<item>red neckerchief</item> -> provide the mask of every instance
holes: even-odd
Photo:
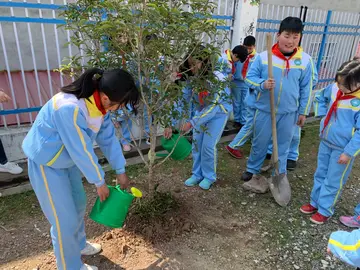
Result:
[[[247,58],[244,63],[242,71],[242,75],[243,79],[245,79],[249,65],[250,61],[255,55],[256,54],[249,54],[247,57]]]
[[[227,56],[227,60],[231,63],[232,69],[232,75],[233,73],[234,75],[236,70],[234,62],[231,60],[231,54],[227,49],[225,52]],[[230,55],[230,60],[228,56]]]
[[[98,108],[100,112],[104,115],[106,114],[106,110],[103,107],[101,101],[100,95],[97,89],[93,94],[94,99],[96,107]]]
[[[205,99],[209,94],[209,92],[207,91],[203,91],[198,94],[199,100],[200,105],[203,106],[204,104]]]
[[[333,113],[335,113],[335,117],[336,117],[336,113],[338,106],[338,102],[342,100],[348,100],[353,98],[356,96],[350,95],[345,95],[339,90],[338,90],[336,98],[329,110],[324,121],[324,126],[322,130],[322,132],[324,131],[330,120]]]
[[[285,61],[286,65],[286,76],[289,72],[290,68],[290,62],[289,62],[293,56],[297,53],[298,49],[299,48],[295,48],[294,52],[293,53],[290,57],[285,57],[281,51],[279,49],[278,43],[277,43],[273,45],[272,50],[273,55],[274,55],[281,59]]]

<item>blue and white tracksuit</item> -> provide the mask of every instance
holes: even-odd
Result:
[[[253,134],[254,116],[256,111],[254,106],[256,99],[257,95],[255,89],[250,89],[246,84],[247,90],[246,96],[244,101],[246,112],[245,123],[236,136],[229,145],[232,148],[236,148],[241,147],[247,142],[249,138],[251,138]],[[250,59],[249,63],[248,70],[250,69],[252,64],[256,58],[257,54],[255,53],[254,57]]]
[[[288,156],[287,158],[288,160],[297,161],[299,156],[299,149],[301,137],[301,129],[297,124],[294,129],[294,133],[290,144]],[[318,75],[317,70],[318,69],[314,68],[313,85],[313,89],[315,88],[318,81]],[[268,154],[272,154],[272,143],[271,143],[268,148]]]
[[[216,172],[217,162],[217,150],[216,146],[220,139],[226,124],[228,116],[232,109],[232,106],[229,99],[230,93],[230,89],[227,86],[216,93],[211,101],[204,105],[199,105],[198,96],[194,95],[196,107],[195,110],[195,115],[190,121],[193,128],[193,132],[192,155],[193,159],[192,178],[199,180],[207,179],[211,183],[215,182],[217,176]],[[225,81],[227,77],[226,68],[221,71],[216,71],[215,74],[219,80]],[[224,63],[220,58],[220,65]]]
[[[233,99],[233,107],[234,121],[244,125],[246,121],[246,113],[247,115],[246,109],[245,98],[249,90],[249,88],[245,82],[243,77],[242,75],[242,71],[244,63],[237,61],[235,64],[235,72],[233,78],[232,86],[231,88],[231,92]]]
[[[360,229],[358,229],[351,232],[339,231],[333,232],[330,237],[328,244],[328,248],[331,252],[333,254],[342,261],[354,267],[360,267]]]
[[[340,197],[343,187],[346,183],[352,168],[355,157],[360,153],[360,91],[352,94],[357,97],[347,100],[339,100],[335,118],[335,113],[333,113],[328,124],[323,131],[325,117],[322,120],[320,126],[320,136],[321,140],[318,153],[317,168],[314,177],[314,185],[311,194],[311,205],[319,210],[317,211],[324,216],[329,217],[333,215],[335,205]],[[336,98],[338,90],[337,84],[330,85],[315,95],[314,107],[315,115],[320,116],[326,115],[328,110]],[[352,158],[347,164],[339,164],[338,159],[343,153]]]
[[[25,154],[28,158],[28,172],[30,181],[44,213],[51,225],[51,233],[58,269],[79,270],[82,266],[80,251],[85,247],[86,241],[84,226],[84,217],[86,205],[86,195],[82,184],[81,171],[88,181],[98,187],[105,185],[104,173],[93,150],[93,142],[96,141],[107,159],[118,175],[125,172],[125,161],[120,144],[115,134],[115,130],[109,113],[104,116],[95,105],[94,97],[78,100],[73,94],[58,93],[42,107],[32,127],[23,142],[22,147]]]
[[[315,70],[311,57],[300,49],[289,61],[291,65],[287,73],[286,68],[285,61],[273,55],[273,67],[274,77],[276,84],[274,89],[278,139],[279,157],[279,173],[286,173],[286,163],[290,145],[298,115],[308,115],[311,107],[311,93],[313,86],[313,81]],[[272,131],[271,124],[270,99],[270,91],[263,88],[263,84],[268,78],[268,66],[267,51],[258,54],[247,75],[246,80],[250,87],[257,91],[257,99],[255,103],[256,112],[254,118],[254,130],[252,146],[250,156],[247,165],[247,171],[254,174],[258,174],[266,156],[268,146],[271,142]]]

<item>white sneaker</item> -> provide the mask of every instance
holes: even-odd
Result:
[[[21,174],[23,171],[23,169],[15,163],[9,162],[5,163],[7,164],[0,164],[0,172],[4,172],[12,174]]]
[[[129,145],[123,145],[123,152],[130,152],[131,150],[131,146]]]
[[[101,252],[102,248],[100,244],[93,243],[87,242],[85,248],[81,251],[81,255],[89,256],[97,254]],[[91,269],[90,267],[89,269]]]
[[[80,269],[81,270],[98,270],[98,267],[85,264],[84,263]]]
[[[147,145],[151,145],[151,143],[150,138],[147,138],[146,141],[145,141]]]

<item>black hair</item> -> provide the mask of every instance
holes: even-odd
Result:
[[[129,104],[136,115],[137,112],[136,107],[140,99],[140,95],[133,78],[128,72],[122,69],[116,69],[104,71],[98,68],[92,68],[87,70],[76,80],[70,84],[61,88],[61,92],[67,93],[75,95],[79,99],[83,98],[87,99],[92,96],[95,91],[97,90],[107,95],[111,102],[117,103],[125,105]]]
[[[202,73],[203,77],[204,76],[208,75],[212,68],[211,61],[209,53],[207,53],[204,46],[200,44],[196,49],[192,50],[191,51],[184,59],[183,63],[180,67],[179,70],[181,74],[181,76],[180,80],[183,81],[187,80],[188,77],[194,76],[193,72],[191,70],[189,59],[191,57],[197,60],[199,60],[203,62],[203,66],[204,66]]]
[[[351,59],[353,60],[357,60],[360,61],[360,56],[355,56]]]
[[[248,51],[246,47],[242,45],[238,45],[233,48],[232,52],[238,59],[239,57],[240,62],[244,62],[246,59],[248,55]]]
[[[341,65],[336,74],[335,81],[338,82],[341,76],[342,80],[342,85],[344,85],[347,89],[351,90],[353,86],[360,84],[360,61],[358,60],[352,60],[346,62]]]
[[[256,45],[256,41],[255,37],[250,35],[251,36],[247,36],[244,40],[243,45],[248,46],[254,46]]]
[[[285,31],[292,33],[300,33],[300,35],[303,31],[303,27],[304,29],[303,23],[300,18],[296,17],[288,17],[281,21],[281,22],[279,30],[279,34],[280,34]]]

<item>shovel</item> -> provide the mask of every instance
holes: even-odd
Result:
[[[273,170],[272,175],[269,179],[269,186],[272,194],[276,202],[281,206],[286,206],[290,202],[291,196],[291,188],[286,174],[279,174],[278,146],[277,141],[276,119],[275,108],[275,102],[274,89],[270,89],[270,101],[271,111],[272,133],[273,146],[272,161],[272,168]],[[272,49],[272,38],[271,34],[267,34],[267,41],[268,63],[268,77],[273,79]]]

